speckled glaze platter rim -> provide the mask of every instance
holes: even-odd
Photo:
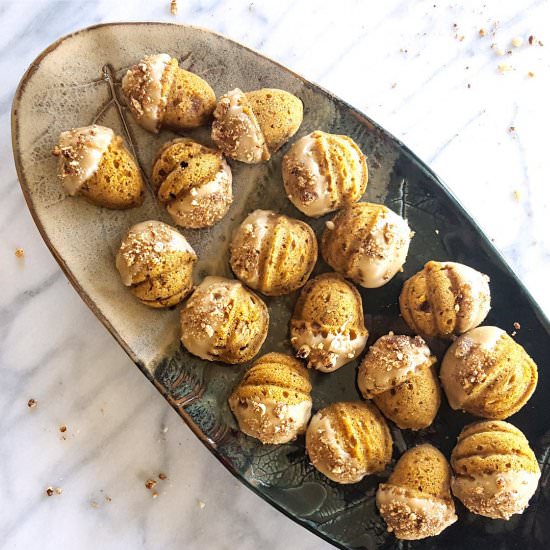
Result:
[[[437,185],[460,213],[472,224],[483,243],[501,264],[507,275],[518,284],[529,306],[546,330],[550,334],[550,323],[538,305],[499,252],[492,244],[477,224],[468,214],[450,191],[430,168],[426,165],[404,144],[367,116],[321,87],[312,83],[296,73],[250,48],[209,30],[188,25],[160,22],[118,22],[91,26],[62,37],[45,49],[31,64],[21,80],[15,95],[12,108],[12,143],[16,168],[22,191],[33,219],[45,243],[72,285],[90,309],[109,331],[150,382],[154,385],[202,442],[230,472],[250,489],[288,517],[335,546],[342,548],[347,548],[301,519],[259,490],[236,470],[217,449],[216,443],[200,429],[183,407],[179,407],[169,398],[167,390],[160,384],[128,346],[88,293],[84,291],[64,259],[52,243],[33,205],[28,183],[25,178],[19,148],[17,117],[18,106],[28,81],[42,61],[46,57],[67,39],[102,27],[164,25],[173,27],[192,28],[198,31],[213,34],[269,62],[292,75],[345,109],[363,125],[376,132],[380,132],[393,142],[400,151],[418,165],[430,180]]]

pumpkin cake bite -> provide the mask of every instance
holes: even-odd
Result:
[[[233,200],[232,187],[232,173],[226,161],[219,152],[187,138],[178,138],[165,144],[158,153],[153,165],[152,181],[158,193],[159,200],[164,204],[175,224],[182,227],[195,229],[209,227],[221,220],[227,212]]]
[[[116,266],[120,274],[123,284],[129,287],[132,293],[145,305],[155,308],[172,307],[182,300],[192,291],[193,281],[193,270],[197,257],[194,251],[184,236],[168,225],[158,221],[147,221],[135,225],[130,229],[123,240],[116,257]]]
[[[121,89],[129,108],[137,123],[149,132],[158,133],[161,127],[167,127],[175,130],[190,129],[206,124],[209,120],[215,107],[216,97],[210,85],[200,77],[179,67],[178,60],[164,53],[146,56],[138,63],[130,68],[122,79]]]
[[[109,128],[97,125],[75,128],[61,133],[58,144],[52,153],[59,158],[58,174],[66,193],[70,196],[81,195],[93,204],[113,209],[126,209],[140,206],[144,199],[144,186],[142,176],[134,158],[125,147],[122,138],[118,136]]]
[[[229,405],[238,422],[240,430],[266,444],[280,444],[289,442],[305,431],[311,415],[312,399],[308,372],[299,361],[290,356],[279,353],[269,353],[257,359],[244,376],[229,398]]]

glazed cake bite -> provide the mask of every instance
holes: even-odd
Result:
[[[327,225],[322,238],[321,248],[324,259],[334,270],[366,288],[377,288],[383,286],[401,270],[407,255],[412,233],[406,221],[401,217],[383,205],[363,202],[342,209]]]
[[[59,159],[58,174],[66,193],[70,196],[81,195],[94,204],[114,209],[126,209],[142,205],[144,195],[144,186],[140,171],[135,160],[125,147],[122,138],[118,136],[109,128],[97,125],[75,128],[61,133],[58,144],[52,152]]]
[[[337,273],[327,273],[318,276],[308,282],[301,292],[290,323],[290,340],[297,356],[307,360],[307,366],[324,372],[332,372],[356,358],[363,350],[367,342],[368,332],[365,326],[361,297],[355,287]]]
[[[262,300],[238,281],[220,277],[208,276],[196,289],[181,310],[181,340],[185,348],[192,354],[209,361],[218,361],[230,364],[239,364],[251,360],[259,351],[267,335],[269,321],[268,308]]]
[[[246,373],[229,398],[229,405],[238,422],[241,431],[265,444],[282,444],[293,440],[300,434],[305,432],[311,413],[312,402],[311,397],[311,387],[307,370],[303,367],[299,361],[287,355],[279,353],[269,353],[258,359]]]
[[[397,538],[403,540],[417,540],[440,534],[445,529],[457,521],[455,510],[450,488],[451,476],[450,466],[441,452],[431,445],[423,444],[408,450],[401,456],[387,482],[380,484],[376,496],[376,503],[389,531],[394,533]]]
[[[134,225],[128,232],[123,240],[116,257],[116,265],[124,285],[129,287],[132,293],[145,305],[155,308],[170,307],[175,305],[185,298],[192,290],[193,282],[193,268],[197,258],[196,254],[184,236],[171,227],[161,222],[151,220]]]
[[[179,67],[178,60],[164,53],[146,56],[138,63],[130,68],[122,80],[121,89],[129,108],[137,123],[150,132],[158,133],[162,126],[177,130],[195,128],[208,122],[215,107],[216,97],[208,83],[198,76]]]
[[[187,228],[205,228],[213,225],[223,218],[232,203],[232,173],[221,153],[187,138],[179,138],[165,144],[159,152],[153,164],[152,181],[158,193],[159,200],[164,203],[175,224]]]
[[[450,405],[455,410],[463,410],[477,416],[492,419],[505,419],[520,410],[530,398],[536,387],[538,378],[537,366],[521,345],[517,343],[504,331],[496,327],[484,326],[473,329],[459,337],[448,349],[443,359],[440,374],[442,385]]]
[[[468,425],[462,430],[451,456],[451,462],[454,472],[452,484],[453,493],[471,512],[495,519],[508,519],[514,514],[522,514],[536,490],[541,473],[537,460],[524,434],[510,423],[499,421],[483,421]]]
[[[490,300],[489,277],[461,263],[431,261],[425,264],[424,268],[405,282],[399,299],[401,314],[408,325],[417,333],[427,337],[452,338],[476,327],[482,323],[490,310]]]
[[[300,99],[288,92],[276,89],[262,89],[246,93],[237,88],[222,96],[218,101],[214,114],[215,119],[212,128],[212,140],[226,156],[245,163],[254,164],[265,161],[295,134],[302,122],[303,116],[303,106]]]
[[[303,222],[271,211],[257,210],[246,217],[234,234],[230,246],[230,264],[235,275],[248,286],[270,296],[277,296],[290,293],[305,284],[317,260],[317,243],[315,235],[310,226]]]
[[[283,158],[282,167],[283,182],[288,198],[298,210],[311,217],[318,217],[358,201],[365,191],[368,179],[366,158],[353,140],[347,136],[330,134],[320,131],[315,131],[297,140]]]
[[[372,399],[386,417],[393,421],[399,428],[417,430],[427,427],[432,424],[440,405],[440,392],[436,374],[433,367],[436,359],[422,338],[390,333],[380,338],[371,346],[358,371],[358,386],[362,395],[367,399]]]
[[[306,433],[306,449],[313,466],[331,480],[344,484],[358,483],[366,475],[383,471],[391,459],[392,449],[392,438],[385,419],[374,405],[362,402],[341,402],[332,404],[316,413],[312,418]]]

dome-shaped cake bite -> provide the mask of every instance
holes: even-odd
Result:
[[[521,345],[517,343],[504,331],[496,327],[484,326],[474,329],[460,336],[448,349],[443,359],[440,374],[442,385],[450,405],[455,410],[460,409],[477,416],[492,419],[505,419],[520,410],[530,398],[536,387],[538,378],[537,366]]]
[[[347,136],[330,134],[320,131],[315,131],[297,140],[283,158],[282,171],[284,186],[289,199],[298,210],[311,217],[318,217],[358,201],[365,191],[368,179],[367,163],[365,157],[355,142]]]
[[[476,327],[483,322],[490,309],[489,277],[465,265],[453,262],[442,262],[430,261],[420,271],[405,282],[399,299],[401,314],[411,329],[425,337],[433,337],[452,338]]]
[[[255,294],[242,285],[239,281],[219,277],[209,276],[196,289],[181,310],[181,340],[185,348],[192,354],[209,361],[219,361],[230,364],[246,363],[258,353],[267,335],[269,320],[268,309],[264,302]]]
[[[184,236],[170,226],[158,221],[147,221],[135,225],[130,229],[123,240],[116,257],[116,266],[120,274],[123,284],[129,287],[132,293],[145,305],[156,308],[169,307],[176,305],[191,292],[193,284],[193,268],[197,258],[196,254]]]
[[[146,56],[138,63],[130,68],[122,80],[122,91],[131,112],[138,124],[150,132],[158,133],[161,127],[167,127],[177,130],[195,128],[208,122],[215,107],[216,97],[210,85],[200,77],[179,67],[178,60],[164,53]]]
[[[311,414],[312,401],[310,393],[311,389],[308,373],[298,360],[282,353],[270,353],[259,358],[246,373],[229,398],[229,405],[238,422],[240,430],[266,444],[280,444],[289,442],[305,431]]]
[[[455,474],[452,483],[452,492],[471,512],[495,519],[508,519],[514,514],[522,514],[536,490],[541,473],[537,460],[524,434],[510,423],[499,421],[483,421],[468,425],[462,430],[451,456],[451,464]]]
[[[225,155],[236,160],[251,164],[259,163],[265,161],[295,134],[302,122],[303,116],[303,106],[300,99],[288,92],[276,89],[262,89],[246,93],[237,88],[222,96],[218,101],[214,114],[215,121],[212,126],[212,139]]]
[[[440,405],[440,392],[436,374],[433,368],[436,359],[431,353],[429,348],[421,337],[412,337],[390,333],[380,338],[371,346],[358,371],[358,386],[364,398],[373,400],[385,416],[394,422],[399,428],[419,430],[432,424]]]
[[[368,332],[365,326],[361,297],[355,287],[337,273],[327,273],[318,276],[308,282],[302,291],[296,304],[290,325],[290,341],[296,352],[297,356],[307,360],[307,366],[325,372],[331,372],[350,362],[362,352],[367,342]]]
[[[332,404],[316,413],[312,418],[306,433],[306,449],[313,466],[331,480],[344,484],[357,483],[366,475],[383,471],[391,459],[392,449],[392,438],[388,427],[384,418],[375,406],[369,403],[357,402],[341,402]]]
[[[59,158],[58,175],[67,194],[71,196],[81,195],[94,204],[114,209],[126,209],[141,205],[144,197],[144,186],[140,171],[135,160],[125,147],[122,138],[118,136],[109,128],[97,125],[75,128],[61,133],[58,144],[52,153]]]
[[[231,267],[236,276],[250,287],[270,296],[277,296],[290,293],[305,284],[317,260],[317,243],[315,235],[310,226],[303,222],[271,211],[257,210],[248,215],[235,232],[230,245],[230,261]]]
[[[388,531],[393,532],[399,540],[416,540],[440,534],[445,529],[457,521],[455,510],[450,488],[451,476],[451,469],[446,459],[441,452],[431,445],[423,444],[408,450],[401,456],[387,482],[380,484],[376,496],[376,502],[380,512],[388,527]]]
[[[165,144],[159,152],[153,164],[152,181],[158,192],[159,200],[165,204],[168,212],[177,225],[187,228],[202,228],[214,225],[226,214],[233,200],[231,170],[222,155],[217,151],[204,146],[188,138],[179,138]]]
[[[402,267],[405,262],[412,233],[406,221],[401,217],[383,205],[370,203],[358,203],[343,209],[329,222],[323,234],[321,248],[324,259],[333,269],[365,288],[377,288],[387,283]]]

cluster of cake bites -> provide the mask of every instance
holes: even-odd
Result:
[[[368,475],[383,472],[391,461],[393,444],[388,419],[401,429],[419,430],[431,426],[441,404],[441,386],[451,408],[486,419],[464,427],[448,463],[442,453],[427,443],[405,451],[386,482],[380,484],[375,501],[389,529],[400,539],[419,539],[437,534],[457,520],[452,493],[472,512],[496,519],[522,513],[535,491],[541,470],[524,434],[505,420],[529,400],[537,384],[537,367],[524,349],[499,327],[481,326],[490,309],[489,277],[460,263],[431,261],[404,283],[399,299],[401,314],[414,336],[390,333],[374,342],[363,357],[357,372],[357,384],[364,401],[333,403],[312,415],[310,368],[329,374],[361,356],[368,340],[361,297],[354,283],[368,289],[382,287],[403,269],[413,233],[405,219],[381,204],[360,202],[368,182],[366,157],[352,138],[315,131],[295,141],[282,158],[282,178],[285,192],[292,204],[307,217],[319,217],[336,211],[320,238],[320,254],[334,271],[309,279],[318,257],[317,235],[307,223],[270,210],[257,210],[247,215],[232,237],[229,262],[236,279],[208,276],[195,288],[192,275],[197,255],[181,232],[160,221],[144,221],[129,229],[115,258],[122,281],[142,304],[156,308],[172,307],[186,299],[181,310],[181,342],[190,353],[209,361],[238,365],[253,360],[265,341],[269,324],[268,307],[255,291],[267,296],[281,296],[300,290],[288,330],[295,356],[272,352],[257,359],[228,398],[241,431],[265,444],[285,444],[304,432],[306,449],[313,466],[329,479],[342,484],[356,483]],[[248,92],[235,89],[217,99],[212,89],[202,78],[180,68],[176,59],[163,54],[147,56],[123,76],[121,89],[134,120],[146,130],[157,133],[163,127],[181,131],[212,121],[212,147],[183,137],[165,143],[152,163],[151,184],[176,225],[193,230],[212,226],[225,216],[233,200],[231,168],[226,159],[252,164],[268,161],[299,129],[304,114],[301,100],[284,90],[264,89]],[[133,157],[111,129],[95,125],[63,132],[54,151],[59,158],[59,174],[66,191],[103,207],[120,209],[140,206],[144,196],[144,179]],[[436,371],[438,361],[425,340],[435,338],[452,342]]]

